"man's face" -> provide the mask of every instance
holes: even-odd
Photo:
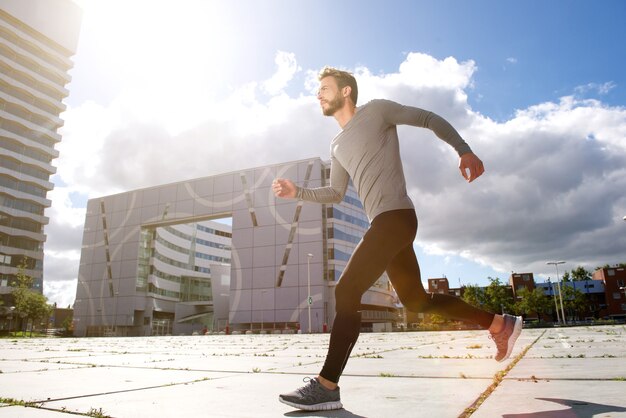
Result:
[[[330,76],[323,78],[320,82],[320,87],[318,91],[317,97],[320,102],[323,114],[326,116],[332,116],[338,110],[343,107],[345,100],[340,90],[334,77]]]

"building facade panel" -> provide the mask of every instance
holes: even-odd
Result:
[[[274,288],[275,280],[277,272],[276,271],[276,266],[264,266],[261,264],[255,264],[255,267],[253,268],[251,288],[254,289],[270,289]]]

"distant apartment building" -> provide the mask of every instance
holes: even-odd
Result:
[[[461,288],[451,289],[447,278],[428,278],[428,292],[432,293],[447,294],[454,296],[461,297]]]
[[[534,277],[533,273],[512,273],[509,279],[509,285],[511,286],[512,294],[516,300],[520,298],[519,294],[520,290],[525,289],[532,292],[535,288],[535,284]]]
[[[596,270],[593,274],[592,279],[596,282],[600,282],[604,286],[605,302],[602,306],[601,315],[611,317],[617,317],[626,318],[626,267],[607,267]]]
[[[91,199],[87,206],[74,315],[74,335],[131,335],[186,334],[199,331],[306,332],[323,332],[330,329],[335,313],[334,288],[353,250],[370,225],[352,185],[341,203],[321,204],[275,198],[270,187],[275,177],[291,178],[303,187],[319,187],[329,183],[329,164],[317,158],[305,160],[239,171]],[[371,331],[390,330],[398,320],[398,300],[384,274],[363,297],[362,329]],[[230,218],[230,225],[215,222],[221,218]]]
[[[51,161],[60,155],[54,146],[62,140],[57,130],[64,124],[59,115],[66,109],[63,100],[69,94],[65,87],[70,81],[69,70],[74,66],[70,58],[75,54],[80,27],[81,11],[71,0],[0,0],[0,298],[10,305],[8,298],[20,266],[24,266],[26,275],[34,278],[33,289],[43,292],[43,249],[46,238],[44,227],[49,222],[43,211],[52,205],[46,194],[54,187],[49,177],[57,171]]]

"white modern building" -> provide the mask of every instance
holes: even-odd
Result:
[[[297,332],[322,332],[329,329],[334,318],[334,287],[350,255],[369,225],[362,207],[352,186],[342,203],[325,205],[275,198],[270,187],[275,177],[291,178],[301,186],[316,187],[327,184],[330,165],[317,158],[264,167],[249,169],[92,199],[88,201],[74,313],[75,335],[124,335],[187,334],[205,327],[210,331]],[[385,275],[362,297],[364,330],[389,330],[398,319],[397,298]],[[229,219],[226,224],[214,220]]]
[[[54,188],[49,178],[57,170],[51,163],[59,154],[54,146],[62,140],[57,130],[64,124],[59,116],[66,108],[62,102],[69,92],[65,87],[70,81],[69,71],[73,66],[71,59],[76,50],[81,20],[81,10],[71,0],[0,0],[0,298],[7,302],[19,267],[24,263],[26,274],[34,279],[33,288],[39,292],[43,292],[43,246],[46,239],[43,227],[49,222],[43,211],[51,205],[46,193]]]

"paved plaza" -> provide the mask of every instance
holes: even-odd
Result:
[[[459,331],[362,334],[341,380],[342,400],[345,409],[325,412],[300,412],[278,402],[278,394],[302,386],[304,376],[315,376],[321,367],[326,351],[329,334],[305,335],[223,335],[126,338],[1,339],[0,347],[0,417],[58,418],[82,415],[100,417],[340,417],[352,418],[449,417],[470,416],[477,418],[586,417],[626,417],[626,325],[523,330],[510,360],[499,364],[492,359],[495,347],[485,331]]]

